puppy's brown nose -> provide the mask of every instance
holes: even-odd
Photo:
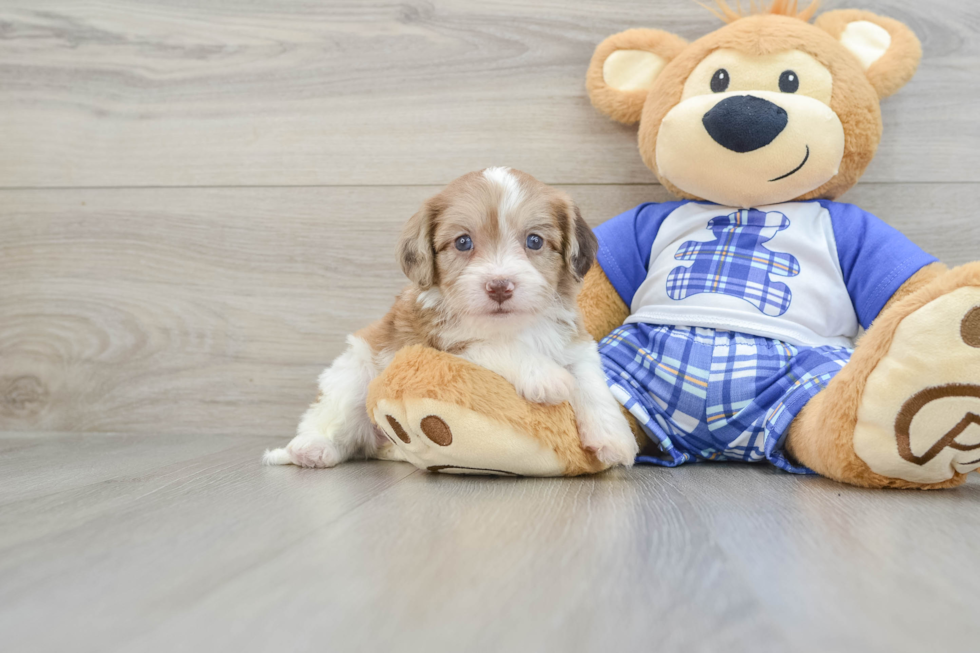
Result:
[[[501,304],[512,297],[516,285],[510,279],[494,279],[486,283],[486,291],[489,297],[494,301]]]

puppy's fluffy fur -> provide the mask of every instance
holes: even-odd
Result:
[[[320,396],[303,417],[294,439],[285,448],[266,452],[265,462],[326,468],[353,457],[398,457],[386,439],[376,434],[364,407],[369,382],[385,368],[399,349],[412,344],[422,344],[460,356],[504,376],[529,401],[552,404],[569,401],[575,410],[581,442],[605,463],[631,465],[638,449],[627,422],[606,384],[596,345],[584,329],[575,304],[583,277],[593,262],[598,242],[568,196],[524,173],[506,168],[490,168],[460,177],[422,206],[406,225],[399,248],[399,260],[412,285],[404,290],[386,317],[349,337],[347,350],[319,377]]]

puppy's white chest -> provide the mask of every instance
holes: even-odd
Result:
[[[522,369],[526,370],[530,366],[551,367],[563,367],[568,364],[567,357],[568,343],[557,333],[526,333],[473,344],[463,353],[463,357],[511,380]]]
[[[503,370],[507,369],[522,361],[534,358],[544,358],[541,353],[529,348],[525,343],[513,342],[506,343],[480,343],[471,345],[463,352],[462,357],[498,373],[504,373]]]

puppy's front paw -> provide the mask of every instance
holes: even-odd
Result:
[[[576,388],[576,381],[570,372],[563,368],[555,368],[554,370],[528,375],[518,381],[515,386],[519,394],[527,400],[535,403],[555,405],[570,400]]]
[[[291,463],[298,466],[312,468],[326,468],[335,466],[342,460],[342,456],[334,443],[325,438],[312,438],[300,436],[293,439],[285,449]]]
[[[631,435],[631,442],[628,443],[620,439],[610,440],[608,443],[586,448],[594,453],[600,461],[611,466],[620,465],[627,467],[632,467],[639,450]]]
[[[639,452],[639,447],[628,424],[622,414],[618,413],[614,415],[610,414],[604,419],[580,418],[578,425],[580,440],[584,448],[594,453],[599,460],[611,466],[622,465],[627,467],[632,466],[636,456]]]

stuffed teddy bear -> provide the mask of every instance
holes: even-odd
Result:
[[[810,24],[816,5],[799,12],[795,1],[777,0],[760,13],[744,17],[721,1],[716,12],[727,25],[691,43],[659,29],[632,29],[610,36],[597,47],[586,75],[593,106],[614,120],[639,126],[638,146],[644,162],[680,201],[641,205],[598,226],[598,261],[586,277],[579,302],[587,327],[599,345],[609,387],[628,413],[642,448],[638,461],[669,466],[708,460],[766,461],[788,472],[816,474],[864,487],[939,488],[960,485],[980,461],[980,263],[949,270],[884,222],[855,206],[833,201],[854,185],[874,156],[882,131],[879,102],[911,80],[921,55],[919,40],[903,23],[859,10],[829,11]],[[529,475],[573,475],[600,471],[605,466],[579,446],[570,407],[528,404],[502,378],[447,354],[417,346],[401,352],[370,388],[367,411],[409,462],[432,471]]]

